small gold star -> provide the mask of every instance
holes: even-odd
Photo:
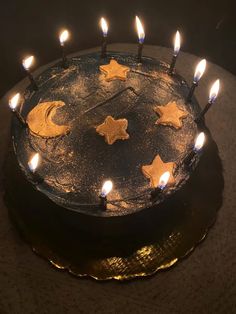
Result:
[[[153,188],[157,187],[159,183],[160,179],[160,178],[164,172],[170,172],[170,177],[168,183],[169,184],[173,184],[175,181],[175,177],[174,179],[173,172],[175,167],[175,163],[173,162],[166,162],[168,163],[163,162],[160,156],[158,155],[157,154],[155,158],[152,163],[153,164],[142,166],[142,171],[145,176],[150,179],[150,183]]]
[[[109,64],[100,66],[100,70],[105,74],[105,80],[108,81],[119,79],[122,80],[126,80],[127,76],[127,74],[130,70],[130,68],[126,66],[119,64],[116,60],[112,59],[111,60]]]
[[[187,111],[180,109],[179,108],[174,100],[173,102],[169,102],[167,105],[163,106],[158,106],[154,107],[154,111],[160,115],[160,117],[156,122],[156,124],[169,125],[177,129],[181,128],[182,126],[182,119],[186,117],[187,117],[188,113]]]
[[[114,143],[116,140],[120,139],[124,140],[129,138],[129,134],[126,131],[126,130],[128,126],[128,121],[125,119],[120,119],[116,120],[111,116],[107,116],[104,122],[96,128],[96,132],[105,137],[106,142],[110,145]]]

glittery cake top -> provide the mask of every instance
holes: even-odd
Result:
[[[101,59],[98,52],[70,59],[66,70],[59,63],[47,69],[36,79],[39,86],[39,91],[32,91],[29,87],[24,93],[21,111],[28,124],[28,128],[23,128],[15,118],[12,128],[14,147],[20,165],[29,180],[44,194],[63,207],[88,214],[105,217],[130,214],[156,204],[181,187],[190,176],[192,168],[184,165],[183,161],[193,144],[198,131],[194,120],[199,111],[199,106],[195,99],[191,105],[185,102],[189,89],[184,80],[178,75],[169,76],[167,65],[152,58],[143,57],[141,65],[137,63],[136,56],[125,53],[109,53],[107,58]],[[105,180],[112,180],[113,188],[107,197],[107,211],[101,210],[99,194]],[[36,172],[44,181],[37,184],[36,176],[29,169],[28,162],[34,153],[40,153],[41,160]],[[170,171],[170,176],[167,187],[153,198],[152,194],[158,186],[160,177],[165,171]]]

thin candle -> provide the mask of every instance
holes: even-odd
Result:
[[[193,82],[188,95],[187,98],[187,102],[191,102],[195,89],[198,85],[198,83],[205,71],[206,65],[206,60],[204,59],[202,59],[198,64],[196,68],[193,80]]]
[[[200,132],[202,133],[199,133],[195,140],[195,141],[194,145],[189,154],[188,153],[184,160],[184,164],[188,166],[189,165],[193,162],[192,161],[197,154],[201,151],[205,142],[205,136],[204,132]]]
[[[142,61],[142,53],[143,47],[145,36],[145,34],[143,26],[141,22],[141,21],[137,15],[136,17],[136,25],[138,36],[138,53],[137,58],[139,63],[143,62]]]
[[[213,84],[210,90],[210,92],[208,102],[195,121],[198,123],[201,122],[205,115],[211,107],[212,105],[215,101],[218,95],[219,90],[220,86],[220,81],[218,78]]]
[[[61,32],[59,38],[61,50],[62,58],[62,66],[63,68],[67,68],[67,58],[65,50],[65,43],[68,39],[69,38],[69,34],[68,30],[65,30]]]
[[[169,73],[171,75],[173,75],[174,70],[177,58],[180,50],[181,42],[179,30],[178,32],[177,30],[175,38],[174,51],[171,64],[170,66]]]
[[[41,159],[39,153],[35,153],[31,158],[28,163],[28,166],[30,170],[33,175],[33,179],[35,183],[39,184],[43,182],[44,181],[42,177],[40,177],[36,170],[37,170],[40,160]]]
[[[27,125],[26,121],[25,120],[17,109],[18,105],[19,105],[20,97],[20,93],[18,93],[14,95],[9,101],[9,106],[12,112],[16,117],[21,124],[22,126],[26,127]]]
[[[170,176],[170,172],[168,171],[166,172],[164,172],[160,177],[158,185],[151,193],[151,197],[155,199],[156,199],[157,196],[164,190],[168,183]]]
[[[103,39],[101,49],[101,58],[105,58],[107,55],[107,41],[108,29],[108,25],[106,19],[102,17],[100,21],[100,23],[102,31]]]
[[[107,208],[107,196],[111,191],[113,187],[113,185],[112,181],[108,180],[106,181],[105,181],[102,187],[102,190],[100,196],[100,202],[101,200],[100,204],[103,210],[106,210]]]
[[[22,61],[22,65],[30,81],[31,85],[35,91],[38,90],[38,86],[33,76],[30,71],[30,69],[34,61],[34,56],[31,56],[26,58]]]

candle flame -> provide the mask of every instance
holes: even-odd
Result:
[[[102,17],[100,21],[101,29],[102,27],[103,36],[106,37],[107,37],[108,29],[108,25],[106,20],[104,20],[106,19]]]
[[[143,43],[145,38],[145,34],[143,26],[138,16],[136,16],[136,25],[139,41],[139,43]]]
[[[197,151],[201,150],[204,144],[205,140],[205,136],[204,132],[201,132],[196,138],[194,148],[195,151]]]
[[[28,163],[28,164],[30,171],[34,173],[36,170],[38,166],[40,158],[39,153],[35,153],[32,157]]]
[[[64,43],[68,40],[69,36],[69,34],[68,30],[65,30],[61,32],[59,38],[61,46],[62,45],[64,45]]]
[[[105,181],[102,187],[102,190],[101,195],[104,197],[108,195],[111,191],[113,187],[113,185],[112,181],[108,180],[106,181]]]
[[[18,93],[14,95],[9,101],[9,107],[14,111],[18,105],[19,103],[20,97],[20,93]]]
[[[34,60],[34,56],[30,56],[26,58],[22,61],[22,64],[25,69],[25,70],[29,70],[31,66],[32,65]]]
[[[168,172],[165,172],[161,175],[158,186],[160,189],[164,189],[168,182],[170,177],[170,172],[166,171]]]
[[[174,54],[176,57],[179,52],[181,44],[180,34],[178,30],[177,30],[175,38],[174,53]]]
[[[198,64],[196,67],[195,73],[194,76],[194,82],[197,83],[201,78],[204,73],[206,66],[206,59],[202,59]]]
[[[209,101],[211,103],[212,103],[216,100],[219,90],[220,85],[220,81],[218,78],[213,84],[210,90]]]

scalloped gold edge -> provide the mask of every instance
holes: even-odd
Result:
[[[42,254],[38,249],[31,245],[32,250],[38,255],[47,260],[48,260],[51,265],[59,270],[63,270],[67,271],[74,276],[83,278],[86,277],[94,279],[97,281],[101,281],[114,280],[121,281],[134,279],[140,277],[144,277],[151,276],[158,272],[159,271],[167,269],[178,263],[176,262],[185,258],[192,253],[195,249],[206,237],[210,229],[214,224],[216,220],[217,216],[217,212],[216,215],[207,228],[206,228],[204,233],[201,238],[197,241],[195,245],[188,250],[185,254],[175,258],[158,267],[154,270],[150,272],[142,272],[134,274],[128,275],[120,275],[110,276],[105,278],[101,278],[91,274],[79,274],[78,272],[72,271],[69,265],[65,266],[56,262],[51,258],[53,257],[47,257]]]
[[[59,263],[55,261],[52,256],[48,256],[50,255],[41,253],[41,250],[36,248],[27,236],[25,232],[21,229],[17,223],[17,228],[23,232],[23,236],[26,241],[31,248],[33,252],[42,258],[48,261],[51,265],[59,270],[67,271],[74,276],[84,278],[86,277],[94,279],[97,281],[101,281],[114,280],[121,281],[134,279],[140,277],[144,277],[153,275],[159,271],[167,269],[171,267],[176,264],[178,260],[182,260],[192,253],[197,246],[205,239],[211,227],[213,226],[217,219],[218,211],[216,211],[214,217],[209,223],[201,237],[186,253],[169,261],[150,272],[142,272],[134,274],[128,275],[123,275],[111,276],[104,278],[100,278],[94,275],[90,274],[80,274],[77,272],[71,270],[71,265]]]

